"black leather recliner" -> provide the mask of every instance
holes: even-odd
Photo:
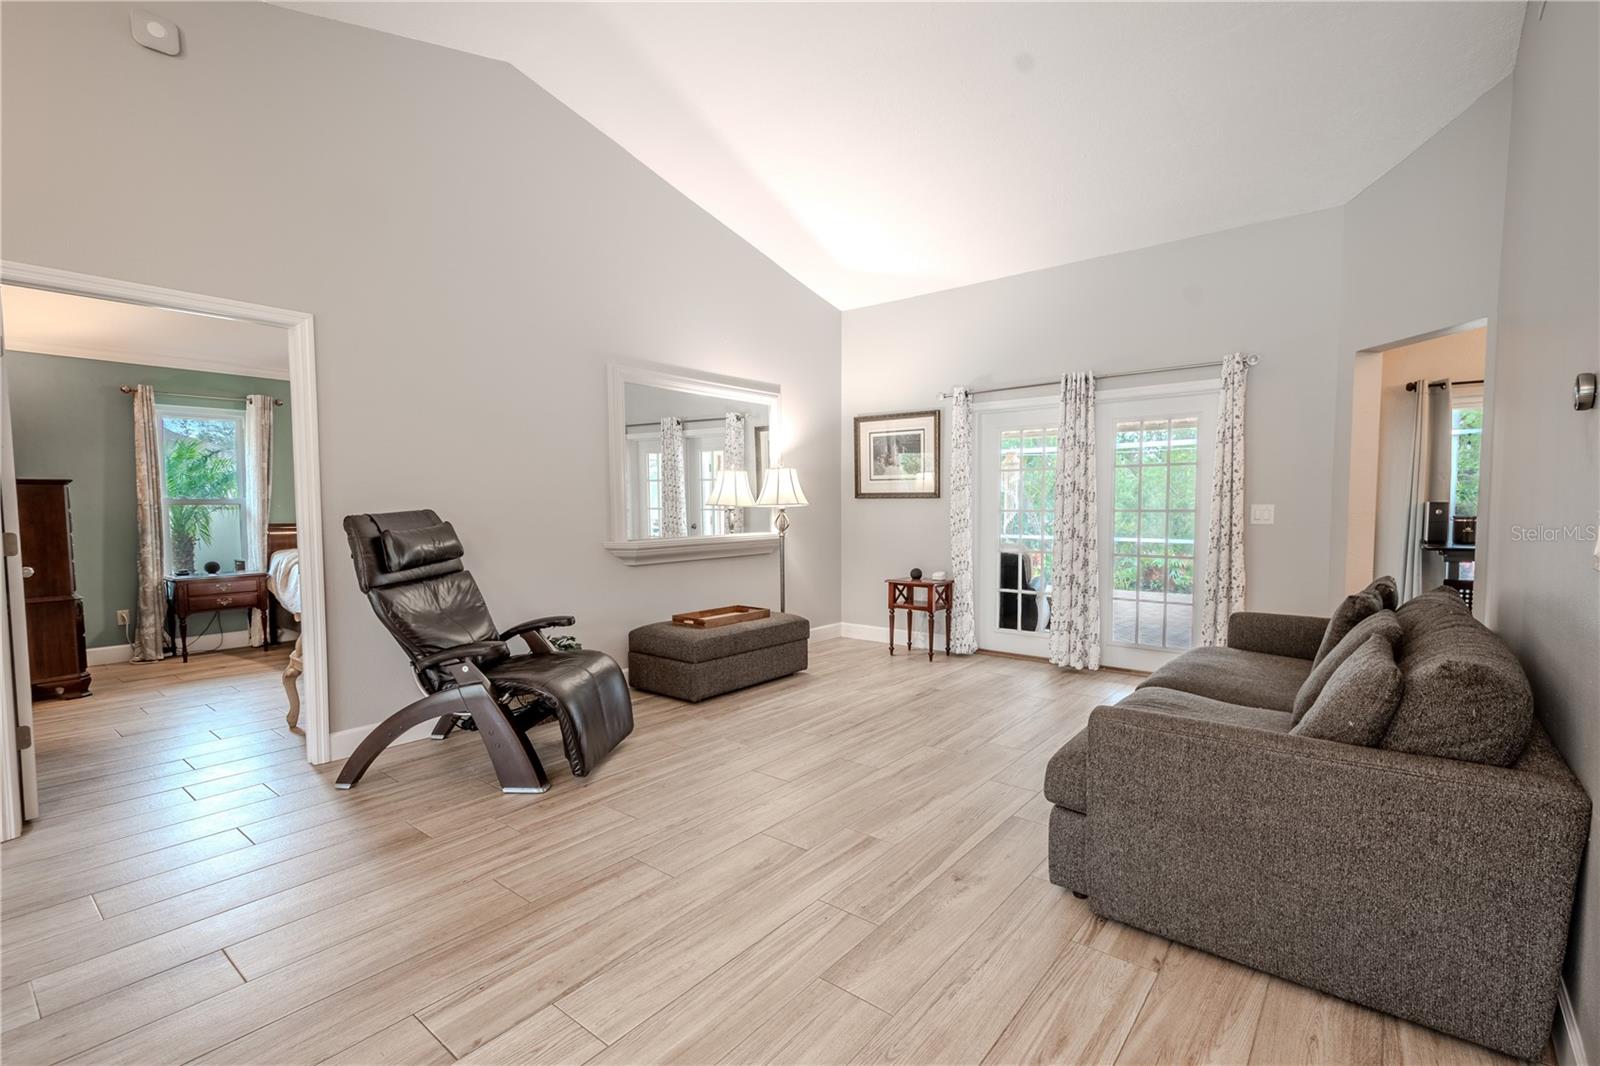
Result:
[[[434,739],[444,739],[457,724],[480,732],[504,792],[545,792],[550,784],[525,730],[554,716],[559,722],[565,753],[575,776],[584,776],[633,730],[630,689],[619,665],[604,653],[558,651],[542,636],[543,629],[574,625],[573,616],[545,616],[499,632],[474,580],[461,561],[465,552],[452,526],[430,510],[347,516],[344,521],[359,584],[381,621],[405,651],[424,696],[383,721],[361,742],[340,773],[336,787],[350,789],[387,745],[414,726],[435,718]],[[506,642],[519,637],[527,643],[528,654],[513,655]]]

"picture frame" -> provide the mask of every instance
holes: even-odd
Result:
[[[859,499],[926,499],[939,497],[941,452],[940,411],[936,410],[858,416],[854,419],[855,497]]]

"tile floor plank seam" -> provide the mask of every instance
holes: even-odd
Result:
[[[1044,763],[1099,705],[1132,690],[1137,674],[1073,674],[1001,657],[888,657],[882,645],[833,638],[813,644],[808,672],[695,705],[635,692],[636,732],[587,778],[572,777],[551,723],[529,734],[551,773],[552,790],[540,797],[502,795],[476,735],[389,749],[356,791],[334,792],[335,765],[311,768],[282,724],[281,650],[200,654],[191,662],[97,667],[95,696],[36,706],[36,741],[46,775],[41,817],[4,857],[5,1024],[22,1066],[71,1048],[66,1061],[349,1063],[377,1054],[482,1064],[694,1057],[720,1062],[848,1061],[1034,1062],[1062,1052],[1110,1062],[1306,1059],[1372,1051],[1385,1066],[1427,1062],[1505,1063],[1492,1053],[1105,920],[1047,880]],[[432,897],[463,900],[462,910],[427,905]]]

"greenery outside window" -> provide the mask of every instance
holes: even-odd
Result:
[[[1480,475],[1481,443],[1483,411],[1481,395],[1456,395],[1453,402],[1451,433],[1451,465],[1452,511],[1455,516],[1477,516]]]
[[[244,441],[243,412],[157,405],[161,434],[163,540],[167,573],[199,572],[209,560],[217,562],[223,571],[233,571],[235,560],[243,558],[243,499]]]

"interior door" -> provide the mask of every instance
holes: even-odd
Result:
[[[1218,412],[1218,383],[1214,382],[1101,391],[1097,397],[1097,440],[1102,659],[1104,665],[1150,671],[1193,646],[1196,636],[1196,607],[1204,582],[1212,460]]]
[[[979,478],[974,506],[977,516],[974,575],[979,647],[984,649],[1047,658],[1054,529],[1054,474],[1059,426],[1059,404],[1052,403],[979,412]]]
[[[15,469],[5,358],[0,354],[0,565],[0,607],[0,712],[0,797],[4,809],[0,818],[0,840],[20,835],[23,821],[37,816],[37,787],[32,730],[33,723],[23,586],[25,576],[21,563]]]

